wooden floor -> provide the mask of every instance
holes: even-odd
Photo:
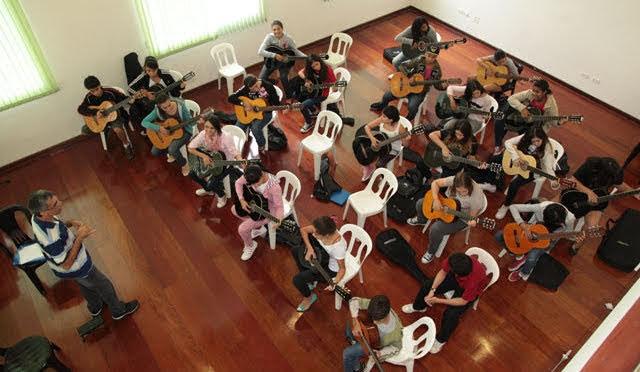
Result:
[[[64,360],[80,371],[180,370],[185,371],[341,371],[344,325],[348,316],[345,308],[336,312],[332,293],[322,293],[311,311],[301,315],[294,310],[301,299],[290,281],[297,270],[286,247],[270,250],[263,240],[251,261],[240,261],[242,245],[236,232],[237,222],[228,209],[217,210],[211,199],[194,196],[197,185],[179,174],[178,167],[150,155],[147,140],[135,135],[137,158],[128,163],[115,138],[111,138],[111,152],[103,152],[97,136],[0,175],[12,182],[0,187],[0,204],[24,202],[32,189],[53,189],[65,203],[63,217],[80,219],[98,229],[87,243],[96,264],[111,278],[123,299],[139,299],[142,307],[133,317],[117,322],[108,321],[107,328],[82,344],[74,329],[89,317],[76,285],[56,280],[47,267],[38,270],[50,292],[42,298],[23,273],[15,271],[4,254],[0,259],[0,345],[6,345],[33,334],[45,335],[64,348]],[[618,272],[593,257],[598,241],[591,241],[573,258],[562,244],[553,253],[572,272],[557,292],[550,292],[532,284],[506,282],[508,258],[498,259],[502,272],[500,280],[483,295],[477,311],[469,310],[441,354],[424,356],[416,366],[416,371],[479,370],[551,370],[566,350],[576,350],[607,314],[604,303],[617,301],[635,279],[635,275]],[[562,113],[582,113],[586,119],[582,126],[570,124],[551,133],[567,149],[572,170],[590,155],[608,155],[622,161],[640,136],[640,126],[564,86],[551,82]],[[347,115],[356,117],[356,127],[376,117],[367,107],[382,95],[391,66],[382,57],[382,49],[394,45],[393,37],[411,22],[415,14],[406,10],[389,19],[351,32],[354,42],[347,63],[353,77],[347,93]],[[322,214],[342,214],[342,208],[311,199],[313,176],[311,156],[305,155],[301,168],[295,166],[302,119],[299,113],[283,114],[282,125],[290,139],[288,151],[268,153],[264,162],[274,173],[282,168],[295,172],[302,181],[302,192],[297,202],[297,213],[305,223]],[[386,293],[406,326],[419,317],[400,313],[401,306],[412,301],[419,283],[374,250],[364,264],[364,285],[355,280],[348,286],[361,297]],[[440,60],[446,77],[467,76],[474,70],[474,58],[492,53],[487,46],[474,40],[441,53]],[[338,144],[338,161],[334,176],[346,190],[361,190],[360,171],[349,148],[356,128],[345,127]],[[209,85],[186,94],[202,105],[228,109],[223,92]],[[399,228],[418,253],[423,254],[428,238],[415,228],[390,222],[388,227]],[[488,231],[473,229],[470,245],[483,247],[497,257],[499,250]],[[626,207],[640,208],[640,203],[633,198],[614,202],[606,212],[608,218],[616,218]],[[383,229],[381,215],[367,219],[366,229],[373,238]],[[449,240],[445,254],[466,250],[461,233]],[[492,194],[486,215],[493,216],[504,195]],[[626,180],[635,186],[639,178],[639,162],[633,163]],[[449,27],[433,22],[445,41],[456,36]],[[494,146],[490,127],[481,152],[485,157]],[[426,313],[439,324],[444,309],[440,306]],[[441,260],[422,267],[428,275],[435,275]],[[424,138],[413,138],[413,146],[418,152],[424,148]],[[402,371],[400,367],[385,365],[387,371]],[[518,197],[525,200],[531,188]],[[542,196],[553,196],[546,187]],[[327,50],[325,44],[313,50]],[[356,222],[353,213],[347,221]]]

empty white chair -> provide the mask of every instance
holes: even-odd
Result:
[[[329,57],[325,62],[333,68],[335,68],[344,64],[345,68],[347,65],[347,58],[348,52],[353,42],[352,37],[347,34],[338,32],[333,34],[330,40],[329,48],[327,53]]]
[[[343,215],[343,220],[345,220],[350,206],[353,208],[357,216],[357,225],[363,227],[367,217],[373,215],[383,212],[383,216],[384,226],[387,227],[387,211],[386,204],[390,197],[394,195],[398,187],[398,181],[394,174],[386,168],[377,168],[371,177],[365,189],[354,193],[350,195],[347,201]],[[376,191],[373,190],[375,184]]]
[[[268,132],[268,128],[272,123],[276,123],[280,125],[279,117],[278,115],[278,111],[273,111],[272,117],[268,124],[263,127],[262,132],[263,130],[263,135],[266,141],[265,144],[265,150],[268,151],[269,149]],[[274,85],[274,87],[276,91],[280,101],[282,101],[283,97],[283,93],[282,91],[278,86]]]
[[[496,261],[489,252],[483,249],[478,247],[470,247],[465,253],[466,255],[471,256],[475,255],[480,263],[481,263],[486,267],[487,275],[491,275],[491,280],[484,289],[483,292],[485,291],[499,279],[500,273],[500,269]],[[474,302],[473,307],[476,311],[479,300],[479,296]]]
[[[233,45],[229,43],[222,43],[213,46],[210,51],[211,56],[218,67],[218,89],[221,89],[221,78],[225,78],[227,82],[228,94],[230,96],[233,92],[233,83],[235,78],[241,75],[246,78],[246,71],[237,61]]]
[[[445,235],[434,257],[440,257],[448,241],[450,235]],[[483,195],[483,205],[479,214],[478,213],[478,217],[482,215],[486,211],[488,204],[487,200],[486,195]],[[469,245],[470,227],[468,226],[462,230],[466,231],[465,232],[465,245]],[[424,234],[430,225],[432,221],[430,219],[425,225],[422,231]]]
[[[418,125],[422,116],[427,114],[427,110],[428,94],[426,94],[423,100],[418,107],[418,110],[416,115],[414,119],[414,125]],[[401,98],[397,100],[397,107],[400,112],[401,109],[403,104],[406,103],[408,104],[408,100],[405,96],[405,98]]]
[[[283,219],[287,217],[292,214],[295,220],[299,225],[299,221],[295,209],[295,201],[300,194],[301,184],[298,178],[291,172],[284,170],[280,170],[275,176],[276,180],[280,183],[282,188],[283,208]],[[269,235],[268,233],[270,246],[271,250],[276,248],[276,228],[270,221],[268,224]],[[284,180],[284,186],[282,186],[281,180]]]
[[[353,224],[344,224],[340,229],[340,234],[344,236],[348,233],[350,236],[347,242],[347,251],[345,257],[345,274],[338,284],[343,287],[358,273],[360,282],[363,283],[362,264],[371,252],[373,247],[372,241],[370,235],[362,228]],[[339,294],[335,293],[335,309],[340,311],[342,303],[342,298]]]
[[[404,127],[407,131],[411,131],[413,129],[413,125],[412,124],[409,120],[402,116],[400,116],[399,123],[400,121],[400,125]],[[395,163],[395,158],[391,160],[386,164],[386,168],[393,172]],[[399,165],[402,166],[403,162],[403,150],[404,146],[401,146],[399,156],[398,155],[399,161]]]
[[[350,72],[346,69],[342,67],[337,67],[334,71],[337,81],[341,81],[343,80],[347,83],[347,87],[331,87],[329,94],[325,100],[321,104],[321,110],[327,110],[327,106],[330,104],[336,103],[339,110],[342,106],[341,112],[343,116],[346,110],[345,102],[344,97],[348,86],[351,80],[351,76]]]
[[[198,103],[192,100],[187,99],[183,101],[193,117],[200,115],[201,111],[201,109]],[[198,134],[199,130],[197,124],[193,126],[193,135],[192,137]]]
[[[305,149],[313,155],[314,163],[314,178],[317,182],[319,178],[321,161],[321,155],[329,151],[333,151],[334,159],[337,165],[336,150],[334,144],[337,136],[341,130],[342,126],[342,120],[336,113],[329,111],[321,111],[316,118],[314,129],[311,135],[305,138],[300,142],[299,147],[297,166],[300,166],[303,150]]]
[[[484,140],[485,135],[486,127],[488,123],[491,119],[491,117],[488,117],[484,119],[482,124],[480,128],[473,134],[477,136],[479,132],[480,134],[480,138],[479,143],[482,144]],[[493,112],[497,112],[499,107],[499,105],[497,101],[492,96],[488,95],[488,96],[492,103],[491,102],[491,107],[490,111]]]
[[[232,136],[238,153],[241,153],[247,138],[246,137],[246,133],[240,128],[234,125],[226,125],[222,127],[222,131]],[[226,176],[223,181],[226,196],[231,198],[232,194],[231,192],[230,177]]]
[[[407,372],[412,372],[415,360],[419,359],[425,356],[434,345],[436,338],[436,327],[434,321],[429,317],[426,316],[419,319],[410,325],[403,328],[403,334],[402,347],[399,353],[384,361],[396,365],[404,365]],[[416,331],[426,326],[426,331],[418,336],[416,336]]]

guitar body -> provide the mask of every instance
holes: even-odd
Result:
[[[505,125],[509,131],[519,132],[527,128],[537,124],[541,124],[543,121],[533,119],[531,118],[525,119],[519,111],[513,109],[512,112],[505,117]],[[531,115],[541,115],[544,113],[542,111],[536,108],[529,106],[527,109]]]
[[[243,187],[243,197],[246,202],[250,204],[253,202],[256,206],[268,212],[268,200],[261,194],[245,184]],[[266,218],[260,214],[256,212],[248,212],[242,208],[238,197],[234,202],[236,214],[240,217],[248,217],[255,221],[262,220]]]
[[[447,208],[453,210],[459,210],[459,204],[457,200],[450,198],[438,197],[444,209],[437,211],[433,210],[433,195],[431,191],[427,191],[424,198],[422,207],[422,211],[425,217],[430,220],[435,219],[439,219],[444,222],[449,223],[453,222],[457,218],[452,214],[446,213],[445,209]]]
[[[251,111],[247,110],[244,106],[239,105],[235,105],[234,109],[238,122],[245,124],[250,124],[254,120],[261,120],[264,116],[262,111]],[[247,103],[257,108],[263,108],[267,106],[267,103],[262,98],[258,98],[253,100],[247,97],[242,96],[238,98],[246,105]]]
[[[362,337],[355,337],[357,341],[362,342],[363,337],[364,339],[372,349],[380,349],[381,347],[380,341],[381,341],[380,335],[377,327],[370,318],[366,315],[359,315],[357,320],[359,325],[362,332]]]
[[[444,159],[442,153],[442,149],[432,141],[428,143],[426,148],[424,157],[423,159],[426,165],[431,168],[446,167],[450,169],[454,169],[458,168],[460,164],[459,162],[451,161],[449,162]],[[451,146],[450,151],[453,155],[460,156],[465,152],[456,146]]]
[[[167,135],[163,135],[160,131],[151,130],[147,130],[147,135],[149,139],[156,148],[160,149],[164,149],[168,148],[172,141],[181,138],[184,134],[184,129],[180,127],[180,122],[173,118],[169,118],[162,122],[157,124],[171,132]],[[177,130],[173,128],[178,127]]]
[[[535,239],[531,240],[527,239],[524,230],[516,223],[509,223],[505,225],[503,232],[505,244],[509,251],[517,255],[521,255],[526,253],[533,249],[543,249],[549,246],[550,240],[546,239],[540,240]],[[542,224],[535,224],[530,227],[530,232],[536,235],[543,235],[549,233],[548,229]]]
[[[407,77],[404,73],[400,72],[395,72],[391,77],[389,81],[390,85],[390,90],[393,95],[398,98],[404,97],[411,93],[415,93],[418,94],[423,92],[425,87],[426,86],[418,84],[416,85],[411,85],[412,80],[416,82],[424,81],[424,77],[420,74],[416,74],[411,78]]]
[[[357,161],[364,166],[371,164],[379,157],[388,154],[391,150],[391,144],[388,144],[378,149],[373,148],[370,138],[365,134],[361,134],[356,136],[352,144],[352,148]],[[379,141],[383,141],[388,139],[388,135],[378,132],[373,135]]]
[[[277,67],[279,68],[283,66],[290,68],[295,65],[295,59],[286,58],[285,61],[279,61],[274,58],[265,58],[264,64],[269,68]],[[279,54],[286,57],[295,57],[295,52],[290,49],[284,49],[279,47],[275,45],[273,45],[266,48],[266,51],[274,53]]]
[[[575,189],[568,189],[562,193],[560,202],[571,212],[578,218],[582,217],[589,213],[589,212],[597,210],[602,211],[608,206],[608,202],[604,202],[599,204],[592,204],[588,203],[588,195]],[[603,190],[593,190],[600,197],[607,195]]]
[[[503,86],[505,84],[509,81],[509,71],[507,66],[498,66],[493,64],[489,62],[484,62],[492,65],[494,69],[491,71],[483,66],[478,66],[476,74],[476,78],[482,85],[495,84],[499,86]]]
[[[505,151],[503,157],[502,164],[502,168],[504,172],[508,175],[519,175],[524,178],[529,178],[530,174],[530,170],[524,170],[516,164],[515,160],[513,160],[509,151]],[[530,155],[526,155],[517,149],[517,151],[520,159],[524,160],[529,166],[534,167],[538,166],[535,157]]]
[[[95,116],[83,116],[84,121],[88,128],[95,133],[99,133],[103,131],[110,122],[116,120],[118,114],[117,110],[112,112],[105,116],[99,118]],[[109,101],[104,101],[98,106],[89,106],[89,108],[101,111],[113,106],[114,104]]]
[[[451,106],[448,95],[444,92],[440,92],[436,100],[435,109],[436,116],[441,119],[444,119],[452,117],[459,119],[464,119],[469,115],[464,112],[454,111]],[[460,107],[469,108],[469,102],[462,98],[456,98],[455,100],[456,104]]]
[[[195,173],[196,176],[202,179],[206,179],[212,176],[217,176],[221,174],[224,170],[225,166],[215,166],[211,164],[208,166],[205,165],[203,160],[200,157],[189,152],[187,157],[188,159],[190,170]],[[208,151],[199,148],[196,150],[206,155],[215,162],[221,160],[226,160],[226,156],[223,152],[213,151]]]
[[[323,268],[328,267],[330,257],[328,253],[322,246],[316,238],[311,235],[309,237],[311,245],[315,253],[317,260]],[[318,270],[310,262],[305,260],[305,258],[307,251],[306,247],[303,243],[297,253],[298,255],[298,262],[303,266],[309,269],[317,272]]]

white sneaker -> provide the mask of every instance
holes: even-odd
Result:
[[[436,339],[431,349],[430,348],[430,353],[435,354],[441,351],[442,347],[447,343],[441,343]]]
[[[421,310],[416,310],[413,306],[413,304],[405,304],[407,305],[403,305],[402,308],[401,308],[404,313],[409,314],[417,312],[421,312],[421,313],[426,311],[426,308]]]
[[[200,188],[195,191],[195,194],[198,196],[202,196],[213,195],[213,192],[206,191],[204,188]]]
[[[430,252],[427,252],[422,256],[421,261],[423,264],[427,264],[431,262],[433,260],[434,256],[435,255],[428,253]]]
[[[506,215],[507,211],[509,210],[508,206],[502,205],[498,210],[495,215],[495,218],[499,220],[503,219]]]
[[[227,201],[227,197],[225,196],[219,197],[218,195],[217,200],[216,208],[222,208],[226,205]]]
[[[424,225],[427,223],[425,222],[421,222],[417,216],[407,219],[406,223],[412,226],[417,226]]]
[[[265,226],[260,227],[262,228],[252,230],[251,232],[251,236],[254,240],[257,237],[265,237],[267,233],[267,230]]]
[[[493,193],[494,192],[495,192],[497,188],[496,185],[488,183],[483,183],[479,185],[482,190]]]
[[[190,169],[188,164],[185,164],[181,169],[182,175],[186,177],[187,176],[189,175]]]
[[[243,252],[241,256],[241,260],[246,261],[250,259],[253,255],[258,245],[256,241],[252,241],[252,245],[249,247],[244,246]]]
[[[167,163],[171,163],[175,162],[176,159],[170,154],[167,154]]]

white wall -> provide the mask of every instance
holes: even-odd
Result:
[[[122,56],[134,50],[142,59],[147,53],[143,36],[140,30],[133,0],[112,0],[106,5],[96,0],[73,0],[57,1],[21,0],[22,5],[60,89],[56,93],[14,108],[0,112],[0,166],[4,165],[71,138],[79,134],[81,119],[76,113],[76,109],[85,93],[82,82],[87,74],[96,74],[105,85],[126,85]],[[298,44],[303,45],[410,5],[410,0],[301,0],[264,0],[268,20],[279,19],[283,21],[288,32],[292,34]],[[225,41],[234,44],[239,62],[245,66],[258,62],[257,49],[269,29],[269,23],[265,22],[250,29],[235,33],[167,57],[160,61],[161,66],[185,72],[191,70],[196,71],[197,77],[189,83],[189,87],[199,86],[214,79],[217,75],[209,55],[209,50],[214,43]]]
[[[466,0],[413,0],[414,6],[490,44],[503,49],[508,53],[635,117],[640,119],[640,106],[637,102],[639,95],[637,87],[639,81],[640,51],[637,40],[640,30],[636,18],[640,11],[640,1],[632,0],[599,1],[589,0],[541,0],[537,1],[523,0],[486,0],[482,1]]]

